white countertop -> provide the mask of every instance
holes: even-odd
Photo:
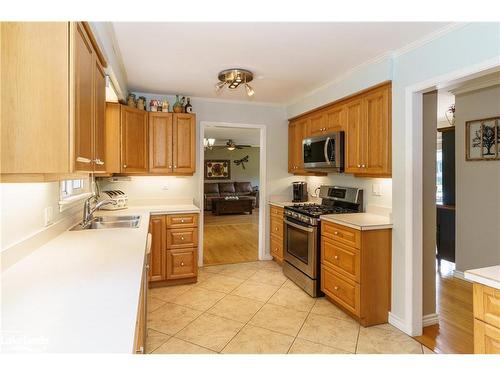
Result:
[[[191,204],[174,205],[137,206],[115,211],[100,211],[95,216],[133,214],[142,215],[139,228],[120,228],[64,232],[6,270],[2,274],[2,328],[3,342],[2,351],[17,352],[133,353],[135,327],[145,254],[150,214],[199,212],[199,208]]]
[[[483,268],[468,270],[464,272],[464,277],[468,280],[482,284],[500,290],[500,265],[495,265],[497,266],[492,266]]]
[[[347,214],[336,214],[322,215],[320,220],[331,222],[353,228],[354,229],[361,230],[363,231],[368,230],[389,229],[393,226],[391,221],[388,216],[379,215],[371,213],[351,213]]]

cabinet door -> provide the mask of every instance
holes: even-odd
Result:
[[[295,131],[296,123],[294,122],[290,122],[288,128],[288,172],[293,174],[296,168],[295,157]]]
[[[165,216],[151,216],[149,230],[152,236],[151,251],[151,261],[149,271],[149,281],[160,281],[166,279],[166,220]]]
[[[149,112],[149,172],[154,173],[169,174],[173,172],[173,162],[172,147],[173,133],[172,125],[173,117],[171,113]]]
[[[173,114],[173,172],[181,174],[193,174],[195,171],[196,160],[195,162],[195,131],[196,123],[194,115],[181,113],[182,114]]]
[[[148,132],[147,125],[147,112],[145,111],[125,106],[121,106],[121,155],[122,167],[121,172],[129,174],[132,173],[147,173],[148,167],[148,157],[147,136]]]
[[[302,142],[306,135],[309,123],[309,119],[305,119],[297,122],[295,129],[295,154],[294,158],[296,167],[295,170],[296,173],[304,172],[303,159],[303,149]]]
[[[94,61],[93,50],[90,42],[81,24],[77,22],[75,36],[75,48],[74,52],[75,60],[75,141],[74,145],[75,159],[75,170],[80,171],[93,171],[93,124],[94,120],[93,111],[94,86],[93,83]]]
[[[120,147],[121,139],[120,131],[121,125],[121,121],[120,117],[121,111],[121,105],[118,103],[106,102],[105,123],[105,142],[106,146],[105,157],[105,166],[108,173],[121,173],[121,145]]]
[[[94,58],[94,104],[95,112],[94,135],[94,153],[95,171],[106,171],[107,165],[105,164],[106,158],[105,152],[106,148],[105,129],[105,115],[106,107],[105,90],[106,82],[104,69],[102,67],[97,58]]]
[[[346,128],[345,155],[345,173],[360,173],[364,170],[362,168],[363,146],[362,119],[362,102],[360,98],[347,103],[345,109],[347,130]]]
[[[325,117],[326,131],[328,132],[341,131],[345,130],[345,109],[344,105],[338,105],[330,109],[325,113]]]
[[[306,133],[306,136],[311,136],[324,134],[327,130],[325,113],[321,112],[310,116],[308,125],[308,129]]]
[[[361,165],[365,165],[364,169],[364,173],[383,176],[391,174],[391,130],[389,98],[390,91],[390,87],[384,87],[366,95],[363,99],[363,121],[364,153]]]

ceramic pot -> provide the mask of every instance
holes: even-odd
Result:
[[[176,101],[173,106],[173,112],[176,113],[182,113],[183,111],[183,106],[179,99],[179,95],[176,95]]]

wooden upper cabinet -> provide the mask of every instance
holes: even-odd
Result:
[[[307,136],[313,136],[320,135],[325,133],[327,128],[326,125],[326,117],[324,112],[320,111],[319,113],[314,114],[309,117],[308,127],[306,133]]]
[[[85,31],[80,23],[76,24],[74,55],[75,63],[75,142],[74,146],[75,158],[75,170],[80,171],[93,171],[93,126],[94,122],[93,115],[94,81],[93,77],[94,67],[94,59],[92,46]]]
[[[342,103],[341,105],[335,105],[333,108],[326,110],[324,114],[326,127],[326,132],[345,131],[346,123],[345,125],[346,120],[345,115],[345,107]]]
[[[288,130],[289,148],[288,153],[288,171],[291,173],[304,173],[303,165],[302,148],[302,142],[304,138],[305,138],[309,128],[309,121],[306,117],[306,119],[301,119],[291,122],[290,122]]]
[[[105,72],[97,58],[94,58],[94,81],[95,85],[94,96],[95,119],[94,126],[94,170],[100,172],[108,171],[106,162],[107,158],[105,154],[106,148],[106,130],[105,126],[106,116],[106,100],[105,96],[106,82]]]
[[[149,112],[149,171],[152,173],[169,174],[173,172],[173,119],[173,115],[170,113],[154,112]]]
[[[148,112],[134,108],[125,106],[121,106],[121,173],[133,174],[136,173],[142,174],[148,172],[148,128],[147,124],[148,120],[147,113]]]
[[[149,280],[153,282],[155,281],[164,280],[166,277],[166,237],[167,233],[166,224],[166,218],[163,214],[159,216],[151,216],[149,230],[152,236],[151,251],[151,261],[149,271]]]
[[[69,22],[0,22],[0,64],[1,68],[0,89],[0,107],[2,108],[0,122],[1,161],[0,165],[2,174],[18,174],[67,173],[71,171],[69,154],[70,150],[69,106],[67,106],[69,89]]]
[[[294,173],[295,167],[295,131],[296,123],[294,122],[290,122],[288,128],[288,172],[290,173]]]
[[[390,100],[390,87],[383,87],[367,95],[363,99],[363,113],[364,119],[363,123],[364,127],[363,131],[364,143],[364,154],[363,165],[364,163],[363,173],[380,176],[391,176],[391,137],[392,131],[391,127]]]
[[[120,103],[108,102],[105,105],[105,162],[106,172],[111,173],[121,173],[121,149],[120,145],[121,139],[121,107]]]
[[[180,113],[173,113],[173,170],[174,174],[193,174],[196,168],[195,151],[196,140],[195,139],[196,120],[194,114]]]
[[[345,151],[345,172],[354,174],[359,173],[362,169],[363,149],[364,145],[363,141],[362,116],[362,99],[356,99],[349,102],[345,105],[346,126]]]

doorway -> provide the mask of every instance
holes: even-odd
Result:
[[[218,265],[256,261],[264,258],[265,200],[265,126],[241,124],[202,122],[200,126],[200,204],[202,208],[200,237],[201,249],[199,256],[199,266]]]
[[[490,188],[500,177],[500,165],[496,166],[481,159],[482,152],[487,157],[500,159],[500,153],[492,156],[491,148],[484,147],[482,142],[476,142],[474,136],[480,140],[486,133],[483,129],[474,133],[469,130],[469,123],[478,120],[479,127],[490,126],[482,118],[500,116],[498,105],[500,101],[500,72],[494,71],[479,76],[467,77],[458,81],[442,84],[422,95],[422,295],[422,334],[415,338],[430,349],[440,353],[473,354],[473,307],[472,284],[464,279],[464,271],[498,264],[498,249],[476,241],[482,238],[494,238],[486,234],[497,226],[498,218],[488,216],[488,212],[500,204],[499,199],[491,199],[495,194],[495,188]],[[474,162],[468,158],[469,151],[479,155]]]

